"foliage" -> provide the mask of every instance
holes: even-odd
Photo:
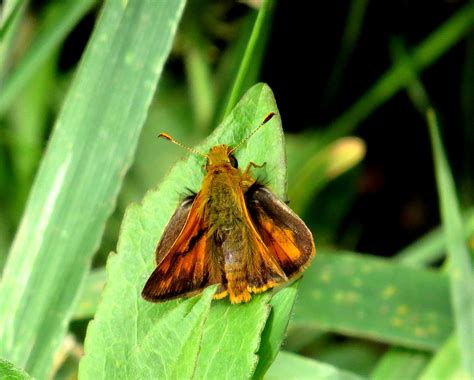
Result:
[[[473,38],[474,4],[461,5],[428,35],[407,47],[399,35],[391,36],[391,66],[364,82],[365,93],[340,106],[322,128],[309,128],[309,123],[296,127],[285,124],[287,105],[277,90],[259,82],[267,48],[276,42],[271,32],[282,4],[272,0],[235,5],[224,1],[198,0],[163,2],[134,0],[98,2],[90,0],[47,1],[33,7],[21,0],[5,0],[0,19],[0,266],[0,378],[47,378],[233,378],[422,379],[474,377],[472,335],[474,308],[472,261],[474,224],[472,179],[458,168],[443,125],[449,116],[440,113],[440,97],[430,100],[432,86],[424,75],[454,48],[465,49],[465,74],[457,80],[466,82],[459,97],[468,105],[463,110],[467,126],[472,118]],[[152,305],[140,298],[140,291],[154,266],[153,251],[164,228],[182,196],[189,190],[198,192],[203,175],[201,158],[155,138],[160,131],[168,132],[178,141],[202,151],[218,143],[235,144],[249,134],[270,110],[278,114],[237,152],[240,168],[250,161],[268,164],[255,175],[304,218],[316,237],[317,257],[301,279],[279,290],[255,296],[250,304],[232,305],[226,300],[213,301],[214,286],[193,298]],[[389,257],[375,250],[369,254],[357,252],[359,226],[347,224],[360,196],[358,185],[367,177],[365,157],[375,143],[364,139],[364,122],[378,113],[379,119],[401,92],[405,90],[433,149],[432,191],[439,194],[440,216],[431,232],[414,236],[411,243]],[[347,16],[335,67],[327,74],[324,105],[338,104],[342,88],[355,82],[347,79],[373,5],[365,0],[351,0],[347,5]],[[87,41],[79,61],[68,53],[76,32]],[[474,148],[468,127],[463,133],[467,153]],[[301,93],[284,94],[288,99],[309,96],[301,82]],[[399,133],[409,140],[412,131],[400,128]],[[316,34],[306,46],[325,38]],[[291,81],[296,73],[288,72],[282,80]],[[383,148],[387,142],[379,138],[375,144]],[[404,182],[394,190],[410,187]]]

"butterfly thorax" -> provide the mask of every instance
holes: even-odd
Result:
[[[225,235],[225,231],[235,228],[236,224],[243,223],[242,196],[242,189],[240,184],[242,175],[239,169],[233,167],[229,164],[223,164],[221,165],[214,165],[210,167],[206,176],[203,182],[201,193],[206,201],[204,212],[204,217],[213,230],[212,232],[216,232],[220,235]]]

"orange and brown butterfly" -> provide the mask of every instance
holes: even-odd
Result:
[[[207,160],[205,167],[206,172],[201,189],[198,193],[185,199],[177,209],[166,227],[156,249],[156,267],[146,283],[141,295],[148,301],[161,302],[181,297],[189,297],[197,294],[210,285],[219,284],[214,299],[220,299],[228,296],[232,304],[248,302],[253,294],[263,292],[298,276],[308,266],[315,254],[315,246],[311,232],[300,218],[268,189],[256,181],[250,174],[251,168],[264,166],[250,162],[243,172],[238,168],[237,161],[233,153],[261,127],[273,117],[274,113],[270,113],[250,135],[234,147],[222,144],[212,147],[206,155],[184,146],[165,133],[160,136],[196,154],[204,156]]]

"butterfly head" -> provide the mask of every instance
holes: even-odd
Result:
[[[227,145],[222,144],[214,146],[210,149],[208,154],[206,155],[207,159],[207,166],[230,165],[235,168],[239,167],[236,157],[232,153],[233,149]]]

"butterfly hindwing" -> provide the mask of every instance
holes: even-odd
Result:
[[[269,190],[263,186],[259,185],[253,185],[248,191],[246,195],[247,204],[251,218],[259,235],[262,239],[271,255],[277,262],[289,279],[300,273],[310,262],[315,253],[315,248],[313,238],[311,233],[304,223],[285,203],[280,200]]]

